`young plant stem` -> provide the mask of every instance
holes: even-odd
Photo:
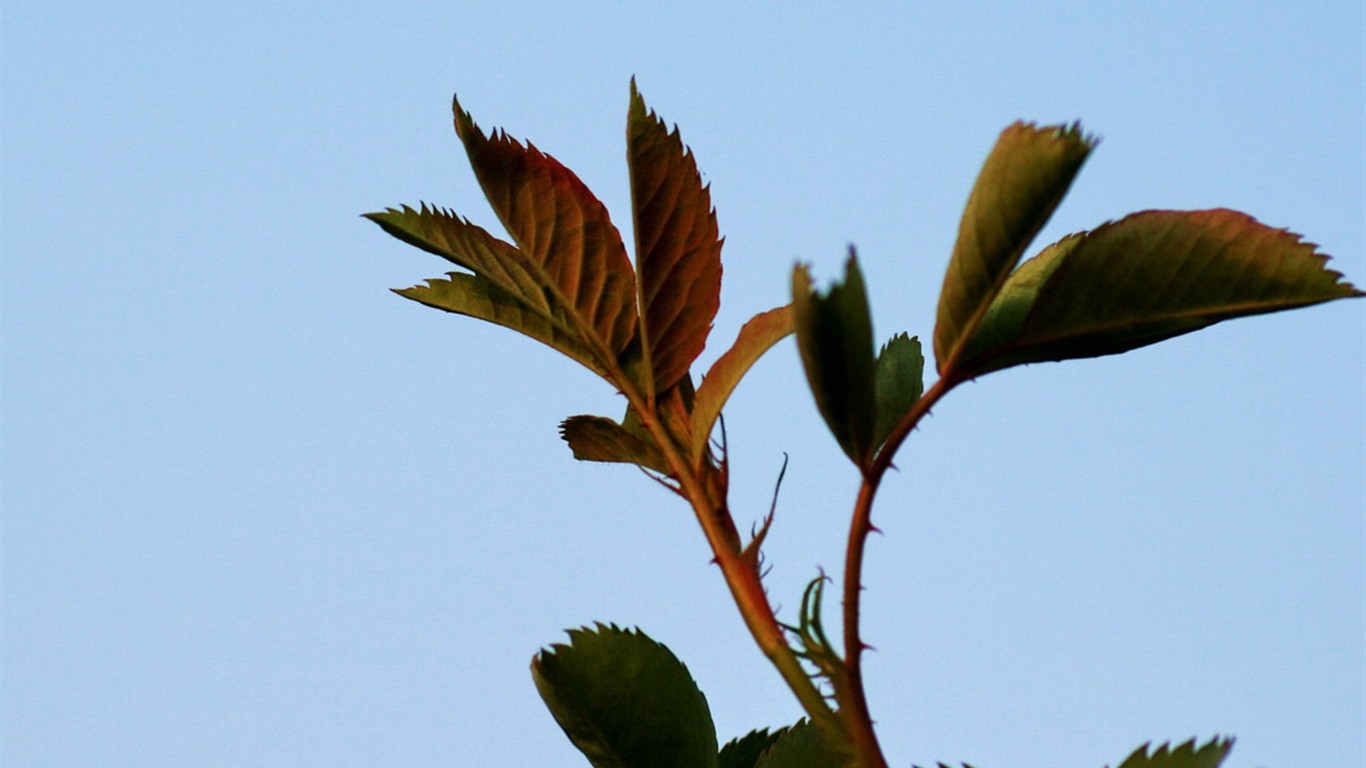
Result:
[[[862,653],[869,647],[862,641],[860,627],[861,576],[867,539],[870,533],[876,529],[871,520],[872,506],[882,480],[901,444],[923,417],[957,382],[951,379],[941,378],[917,401],[903,419],[895,426],[865,474],[853,509],[846,552],[843,586],[843,623],[845,682],[843,694],[839,697],[840,711],[860,765],[866,768],[885,768],[887,764],[879,746],[867,702],[861,667]]]
[[[862,560],[867,536],[873,529],[871,521],[871,506],[878,484],[866,478],[861,485],[852,517],[845,564],[843,607],[843,634],[845,645],[843,694],[840,698],[840,712],[860,766],[867,768],[886,768],[887,763],[879,745],[867,703],[861,672],[861,656],[866,647],[861,640],[859,628]]]
[[[802,665],[779,622],[762,584],[757,551],[749,552],[741,546],[734,522],[724,498],[715,498],[698,472],[716,471],[708,465],[698,471],[682,456],[676,436],[672,435],[655,407],[656,398],[645,399],[623,372],[618,369],[613,371],[624,395],[639,415],[643,426],[653,437],[663,453],[678,483],[677,492],[688,500],[702,529],[742,618],[759,648],[775,667],[812,720],[818,724],[829,725],[835,721],[835,714]]]
[[[744,555],[723,532],[718,518],[722,515],[729,516],[723,507],[712,504],[695,477],[680,476],[683,494],[689,498],[736,604],[747,627],[760,649],[775,667],[813,721],[829,722],[834,714],[800,662],[781,628],[763,587],[757,561]]]

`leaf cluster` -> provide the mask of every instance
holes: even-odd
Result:
[[[579,460],[634,464],[689,501],[752,636],[800,700],[810,719],[774,731],[756,730],[719,748],[707,701],[683,665],[667,648],[639,632],[606,625],[569,631],[570,642],[544,651],[531,663],[534,682],[558,724],[596,768],[829,768],[885,766],[863,692],[859,622],[862,558],[875,494],[901,443],[939,399],[961,382],[1013,366],[1121,353],[1230,319],[1364,295],[1326,265],[1327,257],[1296,235],[1228,209],[1138,212],[1068,236],[1023,259],[1098,143],[1077,124],[1039,127],[1022,121],[1005,129],[988,155],[969,195],[944,277],[932,337],[938,379],[927,389],[920,337],[898,332],[878,347],[864,277],[852,246],[840,279],[818,288],[806,264],[793,268],[791,304],[754,315],[698,381],[690,370],[705,346],[719,308],[723,243],[709,192],[681,135],[649,109],[631,81],[626,136],[634,257],[604,207],[573,172],[531,144],[481,128],[455,100],[454,127],[483,191],[511,243],[452,212],[423,203],[365,215],[385,231],[452,264],[453,271],[396,293],[425,305],[503,326],[556,349],[602,378],[628,401],[622,418],[579,414],[561,422],[561,435]],[[744,543],[727,506],[728,460],[711,436],[729,397],[759,358],[792,332],[816,406],[838,445],[860,472],[843,577],[843,649],[831,642],[822,623],[823,574],[807,587],[796,626],[779,623],[762,582],[762,546],[774,514]],[[1136,750],[1119,768],[1215,768],[1233,742],[1217,740]]]
[[[488,201],[513,242],[507,242],[452,212],[425,204],[365,214],[389,234],[450,261],[459,270],[395,292],[419,303],[504,326],[549,346],[585,366],[627,396],[632,410],[621,421],[595,416],[571,417],[560,428],[577,459],[632,463],[665,476],[679,474],[668,458],[670,452],[699,467],[720,411],[740,379],[765,351],[791,332],[791,312],[782,307],[753,317],[695,390],[689,369],[705,346],[719,307],[722,244],[710,193],[677,129],[672,130],[647,106],[632,81],[626,133],[635,245],[634,266],[606,209],[574,173],[549,155],[498,130],[487,135],[455,100],[455,128]],[[667,431],[668,448],[641,421],[658,421]]]

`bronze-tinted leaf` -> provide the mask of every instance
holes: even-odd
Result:
[[[489,202],[525,257],[524,265],[585,330],[590,342],[613,356],[620,355],[635,334],[637,322],[634,275],[619,234],[601,203],[572,172],[528,143],[524,145],[499,131],[487,138],[457,101],[454,105],[456,130],[465,146],[476,175]]]
[[[722,269],[720,256],[722,244],[708,189],[701,181],[692,152],[685,147],[676,128],[670,132],[663,121],[646,107],[632,80],[627,133],[627,143],[633,205],[642,347],[652,379],[651,392],[662,392],[681,380],[703,348],[719,306]]]
[[[561,435],[570,446],[576,459],[588,461],[635,464],[666,475],[671,474],[668,462],[655,444],[642,434],[627,429],[613,420],[603,417],[582,415],[568,418],[561,425]]]

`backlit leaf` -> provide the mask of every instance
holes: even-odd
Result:
[[[540,654],[532,661],[532,673],[537,689],[561,728],[595,768],[716,768],[718,763],[717,740],[707,702],[684,666],[668,649],[639,632],[600,624],[594,629],[569,630],[570,645],[556,645]]]
[[[797,341],[806,376],[820,412],[839,444],[856,465],[865,467],[873,449],[876,414],[872,326],[865,288],[852,248],[843,280],[834,284],[824,293],[813,290],[807,267],[799,265],[793,274],[793,300]]]
[[[1194,738],[1172,749],[1166,743],[1150,753],[1150,745],[1145,745],[1137,749],[1118,768],[1219,768],[1233,746],[1233,740],[1216,738],[1197,748]]]
[[[986,161],[968,199],[940,296],[934,338],[937,369],[942,375],[954,364],[962,346],[1021,257],[1028,244],[1048,220],[1096,141],[1082,134],[1078,125],[1041,127],[1018,122],[1004,130]]]
[[[477,178],[489,202],[525,258],[522,264],[582,328],[587,341],[613,357],[620,355],[634,337],[637,322],[634,275],[619,234],[601,203],[572,172],[528,143],[524,145],[499,131],[487,138],[457,101],[454,105],[456,131],[463,142]]]
[[[713,427],[725,403],[744,375],[766,351],[793,332],[793,306],[789,305],[758,314],[743,326],[732,346],[715,361],[697,388],[693,403],[690,429],[693,459],[697,460],[703,455]]]
[[[575,457],[580,460],[590,461],[635,464],[666,475],[672,474],[667,461],[654,443],[648,439],[605,417],[583,415],[571,417],[561,423],[561,435],[571,448]]]
[[[1234,317],[1280,311],[1363,294],[1325,265],[1327,258],[1292,233],[1267,226],[1240,212],[1217,209],[1202,211],[1145,211],[1062,240],[1021,266],[1009,279],[966,348],[960,370],[969,377],[1015,365],[1114,354],[1150,344]]]
[[[407,206],[364,215],[392,235],[471,271],[473,275],[449,273],[451,280],[430,280],[427,287],[419,286],[395,292],[434,307],[494,322],[521,332],[557,348],[605,378],[611,378],[603,359],[612,359],[592,343],[592,336],[554,295],[542,287],[540,270],[527,262],[526,256],[517,248],[451,212],[424,205],[417,210]]]
[[[924,359],[919,340],[902,333],[895,336],[883,347],[876,360],[875,367],[876,423],[873,444],[880,447],[892,429],[907,413],[924,392],[923,373]]]
[[[644,356],[650,362],[653,384],[650,392],[661,392],[678,383],[702,350],[719,306],[722,243],[707,187],[702,184],[693,154],[683,144],[676,127],[671,133],[656,113],[648,111],[632,80],[627,139],[636,246],[638,292]]]
[[[513,245],[493,236],[483,229],[450,212],[423,204],[418,210],[408,206],[364,215],[390,234],[404,241],[442,257],[486,280],[519,300],[530,310],[549,318],[559,315],[564,323],[568,319],[547,296],[536,269],[526,262],[526,257]],[[578,331],[567,325],[568,330]]]
[[[424,284],[394,291],[398,294],[428,306],[494,323],[525,334],[558,350],[603,376],[607,375],[589,349],[559,323],[543,314],[532,311],[520,300],[493,284],[474,275],[453,272],[445,279],[430,279]]]

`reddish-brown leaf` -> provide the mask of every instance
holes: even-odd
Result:
[[[719,306],[722,243],[707,186],[702,184],[693,154],[684,145],[676,128],[671,132],[653,111],[648,111],[632,80],[627,139],[633,205],[643,354],[654,392],[663,392],[681,380],[703,348]]]
[[[500,131],[486,137],[457,101],[454,105],[456,130],[466,148],[476,176],[495,212],[524,255],[527,267],[535,271],[544,289],[552,293],[603,353],[616,357],[628,346],[636,331],[635,278],[619,233],[611,222],[604,206],[571,171],[530,144],[523,145]]]

